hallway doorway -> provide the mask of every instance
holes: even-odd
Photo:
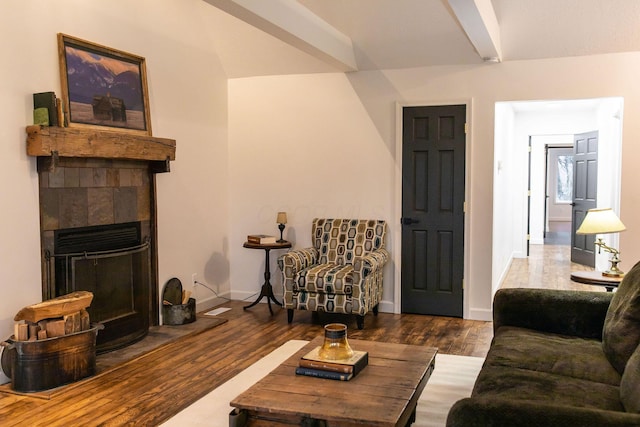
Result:
[[[544,245],[556,245],[569,246],[571,243],[571,221],[549,221],[548,231],[546,231],[543,242]]]
[[[574,182],[573,158],[574,146],[552,145],[547,144],[545,150],[546,154],[545,175],[545,187],[546,191],[545,200],[545,229],[543,235],[543,245],[571,245],[572,220],[571,207]]]
[[[564,145],[572,145],[573,135],[598,129],[603,149],[599,156],[598,169],[603,169],[603,173],[598,174],[597,191],[598,207],[611,207],[618,210],[620,202],[620,167],[621,159],[623,98],[598,98],[581,100],[496,102],[495,122],[494,159],[492,269],[492,291],[496,291],[505,279],[511,264],[521,258],[526,260],[528,248],[532,253],[536,246],[545,247],[545,230],[555,233],[566,233],[566,224],[553,224],[554,229],[547,228],[547,221],[544,217],[546,192],[543,173],[541,181],[532,180],[529,184],[529,157],[544,171],[545,144],[557,142],[556,137],[564,136],[568,139]],[[607,265],[606,254],[596,256],[596,270]],[[565,234],[551,235],[552,240],[564,238]],[[537,138],[540,142],[532,144],[529,151],[529,141]]]

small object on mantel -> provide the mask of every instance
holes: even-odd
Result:
[[[13,319],[17,321],[25,320],[32,323],[36,323],[44,319],[62,317],[77,312],[90,306],[93,298],[93,293],[86,291],[79,291],[58,297],[25,307],[18,312]]]
[[[33,110],[33,119],[34,125],[48,126],[49,124],[49,114],[47,108],[41,107]]]
[[[57,98],[54,92],[50,91],[49,92],[33,93],[33,104],[34,110],[42,108],[45,108],[47,112],[47,125],[54,126],[59,126],[57,111]],[[39,124],[41,123],[36,123],[34,120],[34,124]]]

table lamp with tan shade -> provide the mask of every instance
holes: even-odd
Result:
[[[607,234],[621,232],[627,229],[611,208],[599,208],[597,209],[589,209],[582,223],[575,234]],[[610,268],[602,273],[602,275],[612,277],[619,277],[625,275],[617,266],[620,261],[618,250],[605,244],[602,238],[598,237],[594,244],[598,247],[598,251],[603,250],[612,254],[609,260],[611,264]]]
[[[278,227],[280,231],[280,239],[276,242],[281,243],[286,241],[283,238],[283,232],[285,228],[285,224],[287,223],[287,216],[286,212],[278,212],[276,222],[279,224]]]

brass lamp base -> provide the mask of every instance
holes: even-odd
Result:
[[[609,261],[611,264],[610,268],[602,273],[603,276],[610,277],[620,277],[624,276],[624,272],[619,269],[617,265],[621,261],[619,258],[617,253],[614,253],[610,260]]]

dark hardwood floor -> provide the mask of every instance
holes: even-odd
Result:
[[[276,307],[275,314],[271,316],[265,304],[260,304],[245,312],[242,308],[247,302],[231,301],[222,305],[232,309],[221,314],[228,322],[211,330],[174,342],[83,383],[62,390],[49,400],[0,392],[0,426],[81,426],[158,425],[209,392],[290,339],[310,340],[323,334],[323,324],[338,320],[349,325],[349,338],[437,347],[443,353],[485,357],[492,338],[492,323],[444,317],[381,313],[376,317],[367,314],[364,330],[357,330],[354,318],[338,316],[320,315],[315,323],[310,312],[296,312],[291,326],[287,322],[286,311]],[[514,259],[502,287],[542,287],[556,289],[604,290],[603,288],[571,282],[570,271],[589,269],[570,262],[568,245],[532,245],[528,259]]]
[[[354,318],[321,314],[316,324],[310,312],[296,312],[292,325],[287,324],[286,310],[277,308],[273,317],[264,303],[245,311],[241,309],[247,302],[231,301],[222,305],[232,309],[219,316],[229,319],[227,323],[197,335],[184,338],[118,367],[107,373],[58,393],[49,400],[0,392],[0,425],[7,426],[138,425],[158,425],[209,392],[290,339],[310,340],[323,334],[323,324],[338,320],[349,325],[348,337],[359,339],[437,347],[443,353],[485,357],[492,335],[492,323],[455,318],[381,313],[376,317],[367,314],[364,330],[357,330]]]

